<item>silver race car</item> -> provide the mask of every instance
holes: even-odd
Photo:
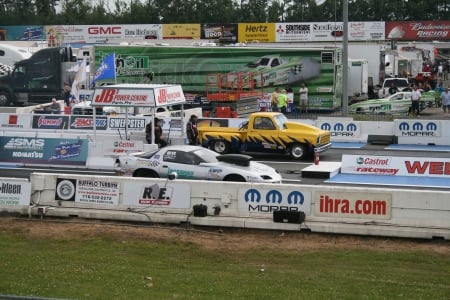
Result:
[[[221,155],[204,147],[184,145],[173,145],[151,151],[134,153],[117,158],[115,162],[115,171],[121,175],[129,175],[136,177],[166,178],[171,174],[176,173],[178,179],[186,179],[244,182],[254,182],[281,183],[282,177],[276,170],[271,167],[261,163],[251,161],[252,157],[240,154],[231,154]]]

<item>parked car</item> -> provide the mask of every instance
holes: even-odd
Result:
[[[211,150],[199,146],[183,145],[173,145],[146,152],[139,152],[121,156],[116,159],[114,168],[119,175],[130,175],[134,177],[167,178],[171,173],[176,173],[178,178],[182,179],[205,180],[223,181],[246,182],[281,183],[281,175],[273,168],[267,165],[253,161],[251,156],[239,154],[233,154],[221,155]]]
[[[399,92],[385,98],[379,99],[374,99],[363,101],[353,104],[349,106],[349,113],[383,113],[387,114],[394,113],[407,113],[411,105],[411,92]],[[420,111],[424,110],[427,106],[429,101],[434,101],[435,97],[435,91],[431,91],[429,92],[423,92],[420,103]]]

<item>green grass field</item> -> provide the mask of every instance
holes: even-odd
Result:
[[[128,231],[120,236],[107,233],[77,234],[76,230],[56,236],[49,232],[38,235],[32,233],[35,225],[29,225],[27,229],[20,230],[0,228],[0,294],[72,299],[450,299],[450,253],[436,251],[384,249],[334,248],[332,244],[298,250],[282,247],[253,247],[233,250],[228,247],[211,249],[189,241],[183,232],[177,234],[186,238],[182,240],[169,238],[149,239]]]

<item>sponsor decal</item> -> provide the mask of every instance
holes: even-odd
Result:
[[[93,129],[94,127],[94,121],[93,117],[78,117],[72,116],[71,119],[70,129]],[[101,117],[97,117],[95,121],[95,128],[99,130],[106,130],[107,128],[107,118]]]
[[[240,208],[250,213],[272,213],[276,210],[287,211],[303,211],[306,215],[310,214],[311,200],[311,196],[309,192],[305,193],[297,190],[281,189],[260,189],[253,188],[249,189],[239,189],[238,204]]]
[[[369,219],[390,219],[391,217],[392,200],[390,194],[366,193],[352,193],[330,192],[328,193],[316,193],[316,197],[315,214],[319,216],[352,218]]]
[[[76,184],[76,180],[74,179],[69,179],[57,178],[56,187],[55,198],[56,200],[69,201],[75,201]]]

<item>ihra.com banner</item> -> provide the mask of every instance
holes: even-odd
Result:
[[[10,137],[5,136],[0,138],[0,156],[2,162],[7,162],[29,164],[37,164],[72,165],[86,165],[88,150],[88,140],[84,139],[68,139],[46,138],[18,137],[14,136]]]

